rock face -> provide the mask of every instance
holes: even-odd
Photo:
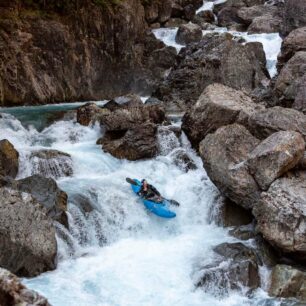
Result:
[[[260,59],[265,58],[262,47],[255,44],[248,44],[244,45],[238,42],[229,34],[206,34],[199,43],[190,44],[180,52],[178,59],[178,63],[172,70],[167,78],[158,88],[154,95],[165,102],[168,109],[180,110],[184,110],[192,106],[206,87],[213,83],[220,83],[238,89],[242,89],[250,93],[254,88],[258,86],[263,82],[267,80],[268,76],[265,65]]]
[[[60,177],[71,176],[73,173],[73,166],[71,158],[69,154],[55,150],[40,150],[38,151],[32,152],[29,159],[32,164],[32,175],[37,174],[41,174],[42,176],[49,177],[56,179]]]
[[[284,131],[289,130],[298,132],[303,135],[305,140],[306,134],[306,116],[297,110],[280,107],[275,107],[261,110],[251,115],[248,121],[248,128],[256,137],[260,139],[264,139],[274,133],[280,131]]]
[[[25,287],[21,282],[15,275],[4,269],[0,268],[0,305],[7,306],[23,305],[40,306],[50,306],[47,300],[42,296],[36,292]]]
[[[297,269],[290,266],[284,265],[278,265],[273,268],[271,276],[271,282],[269,290],[269,293],[271,296],[288,298],[292,297],[296,298],[301,301],[306,301],[306,272]]]
[[[57,245],[55,237],[55,230],[50,219],[47,216],[46,211],[33,197],[28,194],[24,194],[7,188],[0,188],[0,246],[1,250],[0,255],[0,265],[18,275],[28,277],[35,276],[45,271],[54,269],[57,250]]]
[[[220,128],[213,134],[208,134],[200,144],[200,155],[203,160],[203,164],[206,171],[212,181],[223,194],[239,205],[247,209],[252,208],[260,196],[260,191],[258,186],[253,177],[249,174],[246,162],[249,153],[255,148],[259,141],[248,132],[243,126],[236,124],[232,124]]]
[[[283,34],[286,35],[289,33],[293,30],[297,28],[306,26],[306,12],[305,1],[303,0],[287,0],[286,2],[285,0],[284,17]]]
[[[235,290],[239,289],[243,286],[249,287],[251,289],[257,289],[260,285],[260,279],[258,271],[257,255],[252,249],[247,247],[241,243],[224,243],[215,247],[214,250],[222,260],[202,268],[203,274],[197,285],[203,287],[205,290],[220,293],[221,289],[225,294],[230,290]],[[227,264],[223,262],[227,260]]]
[[[215,83],[206,87],[206,88],[196,103],[183,117],[182,128],[193,145],[197,147],[199,143],[207,134],[215,132],[220,127],[237,122],[247,121],[249,116],[256,111],[262,109],[262,107],[254,103],[251,98],[242,92],[223,85]]]
[[[10,176],[14,178],[15,178],[18,172],[19,166],[19,154],[14,147],[8,140],[5,139],[0,141],[0,175],[5,176]]]
[[[306,215],[305,210],[306,200],[305,183],[306,173],[301,171],[296,171],[278,179],[273,183],[272,183],[267,192],[262,193],[260,201],[254,206],[253,213],[257,220],[257,228],[270,243],[288,253],[291,253],[299,258],[306,258],[306,238],[305,234],[306,222]]]
[[[57,221],[68,227],[68,221],[66,213],[67,209],[67,194],[58,187],[55,181],[51,178],[46,178],[40,175],[34,175],[17,181],[17,189],[23,192],[29,193],[41,204],[46,208],[47,213],[52,219]]]
[[[291,58],[283,68],[280,73],[275,84],[275,92],[278,97],[281,104],[290,107],[293,103],[296,97],[299,93],[299,90],[303,91],[305,87],[306,67],[306,51],[299,51]]]
[[[266,190],[274,180],[284,174],[297,165],[303,156],[305,149],[305,142],[301,134],[293,131],[282,131],[273,134],[260,143],[249,155],[248,160],[248,167],[250,172],[262,190]]]
[[[136,126],[126,131],[122,137],[117,138],[118,133],[112,132],[107,132],[101,141],[102,147],[103,150],[111,154],[115,157],[120,159],[137,160],[145,158],[150,158],[154,157],[157,153],[158,149],[156,138],[156,134],[157,128],[154,124],[150,123],[146,123],[139,126]]]
[[[117,5],[105,7],[98,4],[99,1],[83,0],[75,2],[63,1],[59,4],[54,2],[34,1],[21,2],[17,0],[2,1],[0,5],[1,26],[0,37],[1,42],[0,47],[1,60],[0,103],[6,105],[20,105],[26,103],[38,104],[67,101],[81,101],[100,100],[131,92],[149,93],[156,80],[154,73],[157,62],[152,66],[151,56],[146,45],[146,31],[148,27],[145,18],[145,10],[141,0],[118,1]],[[160,20],[167,20],[169,15],[164,8],[159,16]]]
[[[197,25],[192,23],[188,23],[188,24],[181,25],[179,28],[175,39],[177,43],[182,44],[188,44],[193,42],[197,42],[201,40],[202,36],[202,31],[201,27]]]

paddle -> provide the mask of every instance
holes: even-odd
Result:
[[[167,199],[163,197],[163,199],[167,201],[172,205],[176,206],[180,206],[180,204],[176,201],[171,199]],[[126,181],[131,184],[137,186],[139,186],[134,180],[130,178],[126,178]]]

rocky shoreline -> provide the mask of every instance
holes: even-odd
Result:
[[[182,0],[152,1],[145,4],[138,0],[124,1],[110,11],[96,10],[91,2],[81,1],[81,6],[73,9],[82,14],[82,26],[76,22],[71,13],[54,11],[50,16],[39,16],[40,7],[27,6],[16,0],[1,4],[0,52],[1,58],[0,99],[3,105],[43,104],[60,101],[109,99],[101,108],[94,103],[87,103],[73,112],[80,125],[101,127],[101,138],[96,140],[104,151],[119,159],[134,161],[156,157],[162,153],[159,143],[160,135],[176,143],[183,131],[203,161],[203,165],[209,177],[224,197],[221,209],[221,224],[230,228],[230,234],[243,242],[224,243],[215,247],[216,260],[213,264],[201,267],[196,286],[211,292],[213,286],[218,288],[218,294],[247,287],[249,295],[263,284],[259,269],[266,267],[271,271],[267,291],[271,296],[306,301],[306,215],[305,211],[306,149],[306,3],[302,0],[269,1],[259,0],[220,1],[213,8],[196,13],[203,1]],[[0,305],[16,305],[22,302],[32,305],[49,305],[45,299],[34,293],[28,294],[17,278],[4,269],[22,277],[33,277],[57,267],[56,223],[69,230],[67,213],[68,195],[56,184],[56,178],[74,175],[70,154],[54,150],[37,150],[28,157],[35,165],[29,177],[18,179],[20,152],[1,134],[0,147],[0,250],[0,267]],[[248,42],[229,33],[209,33],[203,36],[203,31],[216,29],[221,26],[233,31],[247,31],[251,33],[281,33],[283,40],[277,64],[278,74],[271,79],[266,66],[266,56],[261,43]],[[179,26],[175,42],[186,45],[177,55],[174,47],[166,46],[151,33],[152,28]],[[181,148],[175,152],[174,162],[186,172],[197,167],[186,151]],[[172,125],[167,116],[171,112],[184,112],[181,128]],[[71,199],[87,210],[86,199]],[[144,104],[137,94],[153,94]],[[16,74],[17,61],[25,64],[20,73]],[[92,11],[99,22],[93,25],[90,21]],[[73,45],[67,55],[61,50]],[[91,12],[83,12],[87,4]],[[9,40],[14,35],[18,35],[15,40]]]

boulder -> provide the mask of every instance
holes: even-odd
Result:
[[[237,16],[239,17],[240,21],[241,22],[242,22],[247,26],[251,25],[251,24],[255,18],[265,15],[269,14],[270,16],[276,14],[278,11],[277,7],[274,6],[258,5],[257,6],[245,7],[240,8],[237,12]]]
[[[41,204],[45,207],[48,215],[54,220],[59,222],[68,227],[68,221],[66,213],[67,209],[67,201],[68,197],[67,194],[58,187],[56,182],[51,178],[47,178],[40,175],[34,175],[23,179],[16,181],[16,188],[20,191],[24,192],[29,193]]]
[[[272,269],[269,291],[269,295],[276,297],[290,298],[291,297],[297,298],[298,300],[306,302],[306,272],[290,266],[286,265],[277,265]]]
[[[263,192],[260,200],[255,205],[253,209],[253,213],[257,221],[257,230],[262,233],[264,238],[273,245],[279,248],[284,252],[291,254],[297,258],[306,258],[306,237],[305,233],[306,223],[306,213],[305,209],[306,201],[306,195],[305,186],[306,172],[302,171],[296,171],[291,173],[288,171],[287,175],[278,179],[271,184],[267,192]]]
[[[198,168],[197,167],[195,163],[189,155],[184,149],[180,148],[171,153],[170,157],[172,158],[174,164],[184,171],[187,172],[190,170],[194,170]]]
[[[94,103],[86,103],[86,104],[82,106],[77,109],[77,122],[82,125],[87,126],[92,123],[96,120],[96,116],[100,111],[101,109]]]
[[[133,94],[129,94],[127,95],[116,97],[103,106],[105,108],[111,109],[108,107],[115,102],[118,106],[133,107],[142,106],[143,104],[142,100],[141,99],[138,95]],[[163,48],[159,48],[158,50],[159,50]]]
[[[285,36],[289,34],[294,29],[306,26],[306,11],[305,0],[288,0],[284,2],[286,3],[285,4],[283,20],[283,25],[282,34]]]
[[[0,267],[0,305],[5,306],[25,305],[34,306],[51,306],[45,298],[36,292],[27,288],[22,284],[20,279],[18,279],[15,275],[8,271]]]
[[[210,10],[204,10],[206,11],[202,11],[197,15],[205,22],[210,23],[214,23],[215,21],[215,17],[214,13]]]
[[[239,7],[233,6],[227,6],[220,10],[220,11],[217,16],[218,24],[218,26],[223,27],[230,27],[237,24],[240,24],[241,22],[237,14],[238,14]]]
[[[179,18],[170,18],[164,25],[164,27],[178,27],[184,24],[187,24],[187,21],[183,19]]]
[[[306,85],[305,87],[306,81],[306,74],[304,74],[299,80],[297,83],[296,88],[296,94],[294,102],[292,105],[292,108],[296,109],[306,114]]]
[[[60,177],[71,176],[73,173],[73,166],[71,157],[69,154],[56,150],[39,150],[37,151],[33,151],[30,156],[29,160],[32,166],[31,175],[40,174],[45,177],[50,177],[56,179]]]
[[[301,51],[306,51],[306,27],[302,27],[294,30],[287,36],[285,38],[282,43],[281,50],[281,52],[278,57],[278,61],[277,65],[278,71],[281,71],[281,69],[284,65],[287,62],[294,56],[296,52]]]
[[[249,154],[247,164],[250,172],[262,190],[267,190],[271,183],[276,179],[284,174],[289,170],[295,167],[299,162],[303,156],[305,149],[305,142],[303,137],[300,133],[292,131],[281,131],[273,134],[264,140]]]
[[[187,23],[189,24],[184,24],[180,26],[177,32],[176,37],[175,39],[177,43],[182,44],[187,44],[200,41],[202,37],[202,30],[200,26],[192,23]]]
[[[19,167],[19,153],[9,141],[5,139],[1,140],[0,141],[0,175],[5,176],[10,176],[14,178],[17,176]]]
[[[34,199],[31,195],[23,193],[7,188],[0,188],[0,208],[1,212],[0,217],[0,266],[5,268],[20,276],[27,277],[32,277],[38,275],[42,272],[55,269],[56,265],[55,263],[57,251],[57,245],[55,235],[55,230],[45,208]]]
[[[298,132],[303,135],[305,140],[306,134],[306,116],[297,110],[280,107],[276,106],[271,108],[260,110],[250,116],[247,124],[248,128],[251,132],[255,136],[260,139],[264,139],[276,132],[281,131],[285,131],[289,130]]]
[[[203,271],[200,279],[196,285],[202,287],[207,291],[211,291],[216,292],[219,296],[220,292],[228,294],[230,290],[241,290],[242,287],[248,287],[251,289],[257,289],[260,285],[260,278],[258,268],[257,256],[254,250],[240,243],[222,243],[214,248],[214,251],[219,257],[214,263],[206,266],[201,269]]]
[[[298,93],[298,90],[302,90],[305,86],[305,83],[301,82],[302,79],[305,80],[306,72],[306,51],[300,51],[295,53],[295,54],[287,63],[281,70],[279,75],[275,84],[275,93],[279,100],[279,104],[289,107],[291,107]]]
[[[246,128],[238,124],[233,124],[219,128],[214,134],[208,134],[200,144],[200,155],[203,161],[204,168],[212,181],[224,195],[237,204],[247,209],[251,209],[260,197],[260,190],[254,178],[249,174],[246,162],[249,153],[258,145],[259,141],[246,130]]]
[[[248,33],[252,34],[257,33],[275,33],[280,31],[282,24],[282,18],[279,16],[275,16],[267,14],[265,14],[265,15],[254,18],[254,19],[251,24],[247,29]]]
[[[237,122],[247,121],[249,116],[253,113],[263,108],[259,105],[255,104],[250,97],[243,92],[215,82],[214,84],[207,86],[193,107],[185,113],[182,122],[182,128],[188,137],[193,146],[197,148],[200,141],[205,138],[205,136],[216,131],[220,127]]]
[[[262,46],[255,44],[243,44],[234,39],[231,34],[225,33],[221,34],[211,33],[204,36],[200,42],[188,45],[180,51],[177,63],[164,81],[152,95],[165,102],[166,108],[170,111],[183,111],[191,107],[196,101],[207,86],[213,83],[220,83],[234,88],[238,90],[243,90],[249,93],[261,84],[266,82],[269,78],[268,73],[261,59],[265,57]]]
[[[241,240],[247,240],[251,239],[255,237],[255,229],[253,224],[246,224],[248,225],[244,225],[238,226],[233,229],[229,231],[229,234],[234,237]]]
[[[109,153],[115,157],[120,159],[137,160],[147,158],[151,158],[155,156],[158,151],[158,147],[156,133],[157,129],[156,125],[150,123],[147,123],[131,128],[125,132],[119,134],[119,138],[117,133],[112,131],[106,132],[103,138],[99,142],[102,146],[103,151]]]

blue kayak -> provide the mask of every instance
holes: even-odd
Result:
[[[172,218],[176,217],[176,213],[169,210],[169,202],[165,199],[163,199],[163,202],[159,203],[154,202],[141,197],[140,197],[145,207],[150,211],[156,215],[160,217],[167,218]],[[132,189],[136,194],[140,191],[141,187],[141,183],[139,180],[135,179],[133,180],[139,185],[135,185],[131,184]]]

